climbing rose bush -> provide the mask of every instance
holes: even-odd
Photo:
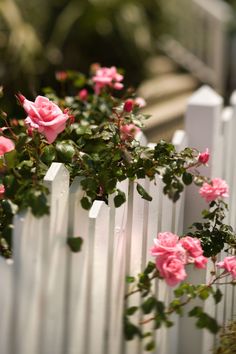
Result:
[[[150,262],[138,276],[127,276],[127,281],[131,286],[131,291],[127,285],[126,299],[140,291],[142,302],[130,308],[128,302],[124,312],[124,330],[127,340],[137,336],[141,339],[155,337],[151,332],[142,334],[143,324],[154,321],[154,327],[159,329],[163,324],[170,327],[172,323],[169,318],[173,312],[180,314],[184,306],[194,298],[205,299],[211,296],[218,301],[221,296],[220,289],[215,290],[213,285],[220,285],[216,282],[227,274],[235,275],[235,260],[230,258],[220,262],[217,267],[224,269],[222,275],[215,274],[216,257],[227,245],[227,250],[236,249],[236,238],[233,229],[224,223],[227,206],[223,199],[228,196],[228,187],[225,181],[218,178],[211,180],[198,172],[197,168],[208,163],[210,154],[207,148],[203,153],[193,148],[186,148],[178,152],[172,144],[161,140],[152,148],[142,145],[138,139],[140,135],[144,120],[148,118],[140,109],[146,102],[130,88],[126,90],[123,83],[123,73],[114,67],[109,68],[94,64],[91,68],[89,77],[72,70],[57,72],[56,77],[60,89],[58,93],[52,88],[45,89],[43,94],[33,98],[17,95],[20,106],[19,116],[9,117],[6,112],[0,110],[0,254],[8,259],[12,256],[11,243],[12,245],[13,215],[29,208],[35,217],[40,217],[50,212],[48,201],[48,190],[43,181],[45,175],[52,162],[62,162],[70,173],[70,182],[79,176],[84,194],[80,202],[83,208],[89,210],[96,199],[102,200],[109,205],[112,201],[115,207],[119,207],[126,202],[126,196],[119,183],[127,179],[132,182],[141,198],[151,202],[152,197],[139,181],[146,178],[156,184],[160,178],[163,186],[163,193],[174,202],[178,200],[184,188],[193,183],[200,188],[200,194],[209,204],[202,214],[202,220],[196,221],[185,235],[177,235],[167,231],[158,234],[150,253],[156,262]],[[189,265],[193,264],[195,268],[205,268],[208,260],[214,262],[212,278],[207,284],[194,285],[187,282]],[[168,304],[157,298],[153,290],[156,279],[165,281],[169,286],[174,287],[173,300]],[[219,327],[216,322],[200,308],[189,313],[215,334]],[[150,317],[135,325],[130,317],[135,311],[141,311],[139,319],[151,313]],[[69,237],[68,244],[72,251],[81,249],[82,239],[75,237],[72,244]],[[148,351],[153,348],[153,341],[147,344]]]

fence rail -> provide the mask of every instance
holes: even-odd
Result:
[[[230,6],[222,0],[170,0],[163,4],[163,11],[170,20],[169,33],[161,40],[161,47],[175,60],[195,74],[201,81],[206,82],[213,86],[218,92],[224,93],[226,88],[229,65],[229,26],[233,18],[233,12]]]
[[[199,218],[199,211],[204,207],[194,188],[190,186],[175,205],[162,193],[162,183],[159,179],[156,184],[143,179],[139,181],[153,197],[152,203],[141,199],[136,190],[134,182],[122,182],[119,188],[127,193],[128,197],[126,203],[116,210],[111,198],[108,205],[101,201],[95,201],[89,212],[81,208],[80,201],[83,193],[80,183],[80,178],[76,178],[69,188],[69,174],[62,164],[53,163],[45,177],[45,183],[50,191],[51,215],[36,219],[27,211],[15,217],[15,221],[13,263],[9,264],[0,257],[0,276],[2,284],[0,294],[0,354],[140,354],[144,353],[140,340],[124,341],[122,330],[125,287],[125,274],[135,275],[141,271],[150,258],[149,250],[158,231],[170,231],[181,234],[194,219]],[[207,146],[213,154],[209,168],[203,171],[211,176],[224,177],[229,184],[231,192],[229,222],[236,227],[236,162],[234,158],[234,137],[236,130],[236,96],[232,95],[232,107],[222,109],[222,98],[208,87],[203,87],[193,95],[189,102],[186,115],[186,131],[177,131],[172,139],[176,149],[181,149],[188,145],[204,150]],[[179,319],[175,317],[176,325],[172,328],[158,330],[156,336],[158,344],[155,354],[203,354],[210,353],[216,339],[207,332],[196,330],[190,319],[184,317]],[[233,290],[225,286],[224,292],[226,300],[218,306],[215,315],[221,324],[235,316],[236,309]],[[71,253],[66,246],[67,236],[81,236],[84,240],[82,251],[77,254]],[[156,293],[161,301],[171,299],[171,293],[165,283],[158,281],[156,285]],[[192,272],[188,278],[193,281],[204,281],[210,269],[206,271]],[[212,314],[214,306],[208,301],[205,306]],[[141,299],[139,294],[131,300],[136,304],[140,303]]]

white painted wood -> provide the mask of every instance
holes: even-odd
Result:
[[[65,296],[66,272],[67,257],[69,253],[69,249],[66,245],[67,239],[68,217],[68,212],[69,178],[69,174],[65,167],[60,163],[53,163],[44,178],[45,184],[49,189],[50,193],[50,198],[49,202],[50,206],[49,230],[44,236],[43,275],[44,279],[44,289],[42,297],[43,305],[43,318],[41,324],[42,338],[40,342],[41,346],[41,352],[44,354],[52,354],[50,353],[64,354],[65,340],[65,306],[66,300]]]
[[[67,311],[67,324],[66,328],[67,332],[66,341],[66,353],[71,354],[80,354],[84,353],[84,351],[86,332],[85,334],[87,319],[87,304],[88,282],[88,262],[90,254],[89,251],[90,241],[88,231],[89,218],[88,211],[82,208],[80,201],[84,194],[84,192],[80,184],[80,178],[76,178],[73,182],[70,188],[69,215],[68,237],[82,237],[83,241],[82,248],[79,253],[69,253],[68,262],[68,283],[67,292],[68,296]]]
[[[42,277],[42,247],[45,234],[48,229],[46,222],[48,218],[34,218],[30,212],[25,213],[15,216],[14,223],[14,251],[13,255],[14,265],[13,267],[14,271],[13,294],[14,298],[13,311],[14,315],[13,324],[14,328],[13,332],[12,351],[21,354],[39,353],[40,340],[39,335],[41,316],[41,297],[43,292],[44,280]],[[26,332],[29,337],[23,341]]]
[[[89,354],[97,353],[99,354],[103,354],[106,347],[105,341],[107,341],[106,332],[106,322],[105,324],[106,317],[107,295],[107,273],[110,270],[107,268],[108,262],[109,240],[109,208],[103,201],[95,201],[89,213],[89,218],[95,227],[94,228],[94,233],[93,248],[89,249],[92,255],[91,261],[90,278],[90,302],[87,315],[88,316],[90,325],[88,329],[87,340],[87,347],[85,352]]]
[[[1,316],[0,321],[0,354],[10,354],[11,345],[12,341],[12,329],[13,319],[12,306],[13,288],[12,290],[13,282],[13,265],[11,261],[6,261],[4,258],[0,257],[0,263],[1,285],[2,283],[0,294],[0,312]]]

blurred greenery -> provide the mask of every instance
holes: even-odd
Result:
[[[0,82],[8,93],[12,94],[19,90],[32,96],[39,92],[40,87],[54,84],[54,70],[75,69],[86,72],[92,62],[99,62],[104,66],[116,65],[125,69],[126,78],[130,84],[137,85],[143,77],[144,73],[143,64],[147,56],[153,52],[158,34],[162,32],[164,24],[161,9],[160,0],[33,0],[29,1],[21,0],[0,0],[0,53],[1,57],[0,68]]]

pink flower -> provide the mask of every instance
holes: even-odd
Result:
[[[141,108],[145,107],[146,105],[146,101],[141,97],[137,97],[136,99],[135,97],[134,103],[140,107]]]
[[[200,256],[199,256],[195,258],[194,259],[194,264],[196,268],[205,268],[208,261],[208,259],[202,255]]]
[[[63,71],[57,71],[55,75],[57,80],[63,82],[61,81],[65,81],[68,77],[68,76],[67,72]]]
[[[80,99],[80,100],[85,101],[86,101],[88,97],[88,93],[87,89],[83,89],[79,91],[78,96]]]
[[[230,256],[225,258],[224,259],[224,260],[220,262],[217,263],[217,266],[224,269],[231,274],[233,278],[236,278],[236,256]]]
[[[199,239],[188,236],[187,236],[180,239],[180,244],[187,250],[190,257],[194,257],[194,258],[202,255],[203,253],[202,246],[201,248],[201,243]]]
[[[117,90],[121,90],[123,88],[123,84],[120,82],[123,81],[123,75],[120,75],[117,71],[116,67],[110,67],[112,68],[102,67],[98,68],[95,74],[92,79],[95,84],[95,90],[96,94],[100,93],[102,88],[107,86],[113,88]]]
[[[205,150],[205,152],[200,153],[198,157],[198,162],[202,164],[206,164],[208,161],[210,157],[209,151],[208,148]]]
[[[5,188],[3,184],[0,184],[0,199],[2,199],[4,195],[5,191]]]
[[[187,259],[187,253],[180,243],[179,242],[179,237],[176,235],[170,232],[162,232],[164,233],[159,233],[156,239],[154,239],[154,245],[151,250],[151,255],[156,257],[163,256],[176,255],[174,256],[179,259],[183,262],[181,263],[186,263]]]
[[[128,124],[120,126],[121,138],[124,142],[125,140],[132,141],[134,139],[137,134],[137,133],[141,131],[141,129],[133,124]]]
[[[1,156],[10,151],[14,150],[15,146],[13,142],[9,139],[2,136],[0,136],[0,156]]]
[[[34,102],[28,100],[22,95],[17,95],[24,108],[28,116],[25,120],[25,123],[30,127],[37,130],[45,136],[48,142],[48,143],[52,143],[56,138],[58,134],[62,132],[65,128],[66,121],[69,117],[68,113],[66,112],[63,113],[61,109],[54,103],[47,98],[42,96],[37,96]]]
[[[200,195],[207,201],[205,202],[209,202],[213,201],[219,197],[228,197],[229,195],[229,189],[227,183],[223,180],[219,178],[214,178],[216,179],[212,179],[211,184],[205,182],[199,191]]]
[[[134,103],[132,99],[127,99],[124,104],[124,108],[123,109],[124,111],[129,113],[130,112],[133,110]]]
[[[158,257],[156,260],[156,266],[159,271],[161,276],[165,279],[166,283],[171,286],[174,286],[185,279],[187,275],[185,271],[183,262],[178,258],[174,255],[170,255],[166,257]]]

